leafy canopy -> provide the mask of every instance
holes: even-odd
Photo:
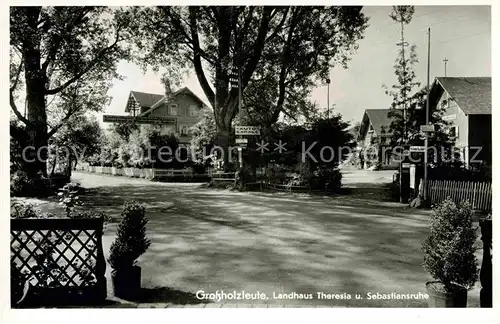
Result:
[[[346,6],[317,7],[307,6],[280,6],[192,6],[188,7],[156,7],[143,10],[139,19],[141,23],[139,47],[144,53],[141,62],[154,67],[168,66],[167,72],[173,80],[179,79],[180,71],[194,68],[199,82],[213,109],[218,130],[228,132],[238,111],[238,89],[230,80],[231,75],[238,75],[245,100],[244,106],[260,115],[265,115],[266,125],[276,122],[281,112],[290,115],[298,114],[302,106],[296,103],[296,99],[307,97],[311,87],[319,80],[326,80],[330,68],[336,65],[346,66],[350,56],[357,47],[356,43],[367,26],[367,18],[360,12],[362,7]]]

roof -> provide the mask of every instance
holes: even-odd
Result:
[[[435,83],[438,82],[448,93],[451,97],[464,112],[466,114],[491,114],[492,101],[491,90],[491,77],[437,77]]]
[[[136,91],[130,91],[131,95],[137,100],[142,107],[146,107],[148,108],[152,106],[164,97],[164,94],[159,94],[147,93]],[[128,111],[128,107],[127,105],[126,111]]]
[[[388,117],[388,112],[389,114],[390,109],[366,109],[364,114],[363,119],[362,125],[360,129],[360,135],[365,133],[366,122],[370,122],[374,130],[375,134],[379,136],[386,135],[390,135],[389,130],[392,120],[392,118]]]
[[[198,101],[203,105],[205,105],[205,103],[188,88],[184,87],[176,91],[171,94],[170,98],[174,98],[176,96],[181,93],[187,93]],[[150,109],[149,109],[141,114],[139,115],[142,116],[149,114],[163,103],[166,102],[167,98],[166,96],[162,95],[160,99],[156,101],[152,106],[151,104]]]

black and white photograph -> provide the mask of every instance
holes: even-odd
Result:
[[[85,5],[5,5],[8,11],[9,55],[9,82],[9,127],[3,126],[10,136],[10,154],[4,158],[10,165],[10,199],[5,191],[5,209],[10,200],[10,224],[3,229],[10,238],[9,261],[3,261],[10,271],[10,294],[9,309],[252,308],[489,308],[493,308],[492,233],[493,180],[492,59],[492,5],[371,5],[329,4],[165,5]]]

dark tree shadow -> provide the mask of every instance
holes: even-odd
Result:
[[[202,304],[209,303],[209,301],[205,300],[198,299],[195,294],[191,293],[166,287],[157,287],[153,288],[141,288],[141,296],[137,302],[142,303],[169,303],[182,305],[195,304]]]

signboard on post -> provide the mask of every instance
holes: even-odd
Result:
[[[108,115],[103,115],[103,122],[108,123],[115,123],[134,122],[138,124],[162,124],[175,123],[177,119],[169,117],[140,117],[128,116]]]
[[[246,138],[237,138],[236,140],[236,144],[246,144],[248,143],[248,139]]]
[[[235,126],[235,135],[260,135],[260,128],[257,126]]]
[[[420,127],[420,131],[423,132],[434,132],[435,130],[435,126],[433,125],[421,125]]]
[[[410,146],[410,152],[425,152],[425,146]]]

